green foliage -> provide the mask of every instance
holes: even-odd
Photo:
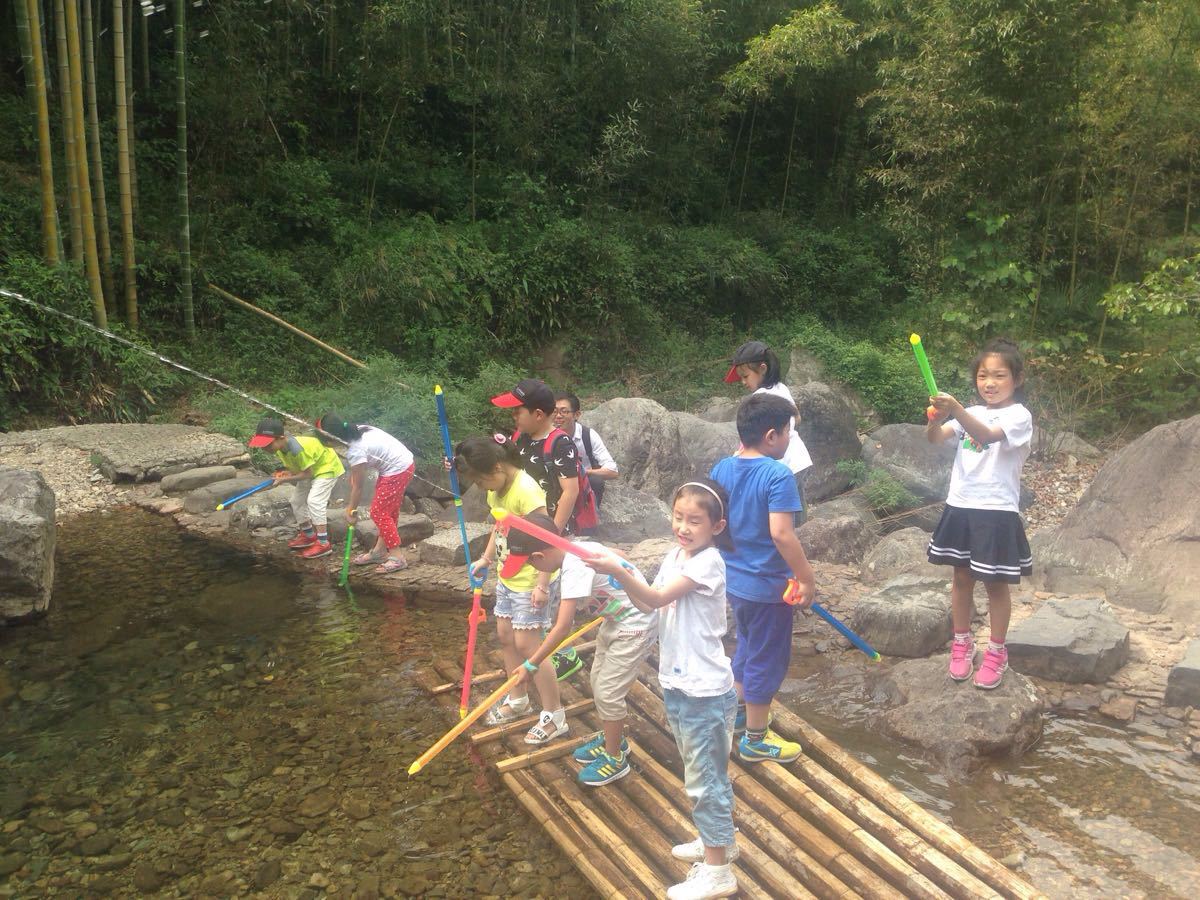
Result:
[[[842,460],[837,463],[837,470],[848,477],[854,487],[860,490],[873,512],[882,517],[901,510],[911,509],[919,505],[919,499],[894,477],[881,469],[868,469],[863,460]]]
[[[941,304],[941,318],[962,334],[987,335],[1010,328],[1023,318],[1034,297],[1035,272],[1021,261],[1022,254],[1012,241],[1010,216],[1004,214],[992,215],[971,211],[966,217],[971,226],[954,238],[950,252],[941,260],[941,267],[949,275]]]

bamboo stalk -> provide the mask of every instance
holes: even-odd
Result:
[[[961,860],[967,868],[986,883],[996,885],[1004,895],[1022,900],[1045,897],[1041,892],[1002,865],[959,833],[936,818],[830,740],[786,709],[776,705],[774,727],[787,737],[802,740],[813,756],[827,769],[946,855]]]
[[[279,317],[235,296],[211,283],[207,285],[210,291],[225,299],[229,300],[274,322],[343,360],[361,369],[368,368],[365,364],[323,342]]]
[[[467,739],[474,745],[486,744],[499,740],[506,735],[528,730],[531,725],[537,724],[539,714],[535,713],[483,731],[477,731]],[[591,698],[585,698],[563,706],[563,712],[570,714],[592,706]]]
[[[94,30],[91,0],[81,0],[82,8],[84,74],[87,99],[87,112],[91,169],[91,184],[95,202],[100,271],[107,314],[116,314],[115,291],[112,269],[112,252],[104,175],[97,98]]]
[[[548,747],[499,760],[495,765],[497,772],[502,773],[517,771],[570,754],[575,750],[575,745],[570,741],[562,741]]]
[[[48,264],[55,266],[61,262],[61,237],[59,233],[53,171],[52,145],[50,133],[44,49],[42,43],[42,31],[39,0],[15,0],[19,15],[23,9],[29,35],[31,76],[33,83],[34,113],[38,145],[42,208],[42,229],[45,258]]]
[[[70,232],[70,257],[73,262],[82,263],[84,256],[78,180],[76,171],[77,157],[75,150],[76,138],[72,114],[71,83],[66,30],[66,21],[63,0],[54,0],[54,20],[55,24],[60,101],[62,109],[61,116],[64,146],[64,156]]]
[[[127,321],[131,328],[136,328],[138,318],[136,284],[136,253],[134,233],[128,116],[128,96],[124,0],[113,0],[113,14],[114,76],[118,149],[118,175],[122,228],[124,295]]]
[[[181,273],[181,290],[185,335],[189,342],[195,340],[190,232],[187,146],[186,34],[186,0],[176,0],[174,32],[176,67],[176,100],[177,122],[176,172],[179,225],[179,250]]]

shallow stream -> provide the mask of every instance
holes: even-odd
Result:
[[[57,589],[50,617],[32,626],[0,630],[0,896],[103,893],[243,894],[261,890],[278,897],[391,893],[437,897],[589,897],[589,886],[479,762],[457,744],[412,780],[407,765],[446,729],[448,719],[413,683],[413,673],[438,653],[461,653],[465,611],[438,600],[356,591],[353,600],[325,579],[307,580],[241,552],[180,532],[151,514],[125,510],[75,519],[60,530]],[[847,655],[799,660],[789,687],[810,699],[800,709],[816,725],[998,857],[1007,857],[1051,896],[1194,896],[1200,888],[1200,767],[1183,759],[1150,725],[1124,730],[1086,719],[1051,719],[1042,745],[1021,760],[991,766],[966,783],[947,781],[932,763],[872,733],[863,664]]]

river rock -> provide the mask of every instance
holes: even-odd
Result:
[[[434,523],[429,517],[419,514],[401,514],[397,519],[397,530],[401,540],[401,546],[407,547],[432,536],[435,531]],[[360,509],[358,519],[355,526],[355,544],[369,549],[375,545],[378,537],[378,530],[365,509]],[[337,544],[343,544],[348,530],[344,514],[338,513],[329,518],[327,525],[331,540]]]
[[[604,501],[599,511],[599,524],[594,535],[596,541],[607,542],[632,543],[655,537],[663,537],[670,534],[670,510],[666,503],[651,495],[627,486],[618,480],[609,483],[605,490]]]
[[[1195,639],[1190,642],[1183,658],[1169,673],[1164,705],[1168,706],[1183,707],[1190,706],[1200,709],[1200,639]]]
[[[857,518],[871,529],[878,530],[878,521],[865,497],[859,491],[852,491],[819,503],[807,503],[807,519],[834,518],[849,516]]]
[[[264,527],[268,528],[295,523],[295,518],[291,503],[295,489],[293,485],[281,484],[259,492],[236,503],[231,509],[231,523],[237,527],[242,527],[248,530]]]
[[[198,427],[169,424],[95,424],[51,428],[28,432],[12,432],[0,436],[0,446],[22,444],[67,446],[90,453],[98,468],[109,481],[151,481],[201,466],[244,465],[250,461],[246,449],[240,442],[226,435],[208,432]]]
[[[260,864],[255,873],[253,880],[254,885],[260,890],[264,890],[278,880],[281,874],[281,861],[278,859],[269,859]]]
[[[465,485],[459,484],[463,492],[462,496],[464,519],[469,522],[490,524],[494,523],[486,497],[486,491],[473,484]]]
[[[155,893],[161,888],[163,881],[162,877],[152,864],[142,863],[135,869],[132,879],[134,887],[143,893]]]
[[[789,353],[788,364],[784,379],[794,396],[802,388],[812,382],[825,382],[825,366],[818,358],[808,351],[801,347],[792,347]]]
[[[337,795],[328,788],[319,788],[309,794],[300,802],[297,811],[300,816],[311,818],[323,815],[330,811],[337,804]]]
[[[903,661],[879,677],[873,693],[889,707],[876,719],[881,730],[889,736],[920,747],[942,760],[953,775],[966,776],[989,757],[1016,757],[1037,744],[1043,733],[1043,704],[1030,682],[1018,673],[1009,671],[997,689],[981,692],[968,683],[954,683],[947,675],[945,658],[940,655],[936,658]]]
[[[863,445],[863,457],[870,468],[878,469],[894,478],[914,496],[916,502],[911,508],[935,505],[934,509],[904,524],[912,524],[931,532],[940,516],[940,504],[945,500],[956,449],[952,444],[931,445],[926,438],[924,426],[912,424],[892,424],[883,426],[870,434]]]
[[[826,517],[808,519],[796,532],[807,557],[812,560],[838,564],[857,564],[875,540],[875,534],[858,516],[838,516],[830,518]]]
[[[175,474],[163,476],[160,487],[164,493],[184,493],[207,485],[216,482],[231,479],[237,476],[237,469],[231,465],[225,466],[210,466],[194,468]]]
[[[1116,619],[1107,603],[1098,598],[1056,599],[1049,599],[1029,617],[1011,628],[1006,639],[1010,667],[1022,673],[1060,681],[1102,683],[1123,666],[1129,655],[1129,630]]]
[[[0,466],[0,622],[24,618],[45,613],[49,606],[54,577],[55,523],[55,494],[39,472]]]
[[[420,543],[420,559],[422,563],[452,567],[463,567],[466,563],[464,556],[460,533],[457,528],[440,530]],[[478,523],[467,523],[466,527],[472,558],[479,559],[485,550],[492,530],[490,526]]]
[[[858,602],[852,616],[854,629],[883,656],[924,657],[941,647],[952,637],[951,608],[944,580],[912,575],[900,575]]]
[[[1047,570],[1040,581],[1050,590],[1062,590],[1073,574],[1088,577],[1102,583],[1109,603],[1167,615],[1184,625],[1200,625],[1200,507],[1200,493],[1191,488],[1200,483],[1200,415],[1156,427],[1110,457],[1076,505],[1058,527],[1041,531],[1030,541],[1039,567]]]
[[[716,423],[735,422],[739,400],[728,397],[713,397],[696,408],[695,415],[706,421]]]
[[[601,435],[620,468],[621,483],[665,500],[685,478],[681,476],[687,464],[680,450],[678,423],[671,413],[655,401],[644,398],[617,398],[598,405],[584,414],[582,421]]]
[[[1123,695],[1106,701],[1102,701],[1098,710],[1101,715],[1119,722],[1127,723],[1133,721],[1136,716],[1137,708],[1137,700],[1132,697]]]
[[[935,565],[927,561],[926,551],[929,541],[929,533],[918,527],[913,526],[889,533],[882,538],[865,555],[861,568],[861,579],[868,584],[883,583],[901,575],[915,575],[930,579],[940,579],[944,587],[952,578],[952,567]]]
[[[793,394],[800,417],[797,428],[814,463],[807,473],[805,483],[806,499],[815,503],[837,495],[849,486],[849,476],[837,470],[837,464],[844,460],[856,460],[862,457],[862,446],[858,437],[855,414],[847,403],[829,385],[815,380],[798,388]]]
[[[19,853],[11,853],[9,854],[0,855],[0,878],[4,878],[19,870],[25,865],[26,861],[25,857]]]
[[[344,509],[349,500],[351,485],[348,473],[338,478],[330,495],[330,507]],[[369,507],[374,497],[379,475],[376,469],[368,467],[365,472],[359,500],[359,507]],[[410,492],[406,489],[406,500],[410,499]]]
[[[191,491],[184,500],[184,508],[186,512],[198,515],[214,512],[218,504],[261,483],[265,479],[256,473],[212,483]],[[250,497],[237,503],[232,509],[236,510],[238,506],[254,498]],[[268,490],[279,491],[287,488],[282,485]]]

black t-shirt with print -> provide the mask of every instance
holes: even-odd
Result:
[[[515,444],[520,454],[524,471],[536,480],[546,493],[548,514],[553,518],[562,492],[560,478],[577,478],[579,470],[575,442],[563,432],[552,442],[550,455],[545,453],[545,438],[534,439],[523,433],[517,437]]]

